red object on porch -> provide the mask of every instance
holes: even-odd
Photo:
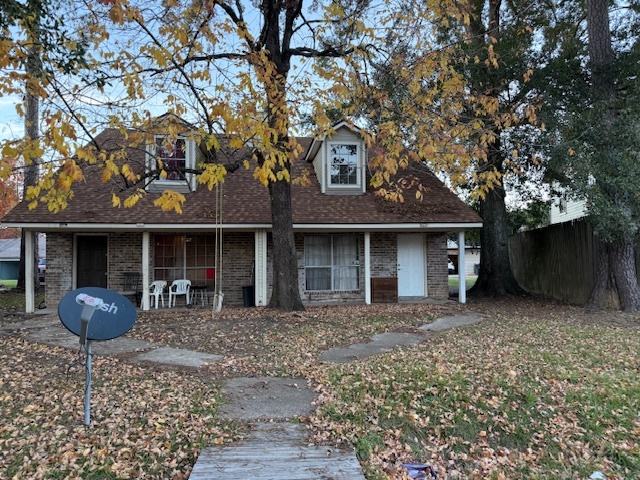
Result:
[[[215,268],[207,268],[206,271],[206,277],[208,280],[212,280],[215,279]]]

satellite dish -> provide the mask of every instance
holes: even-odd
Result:
[[[87,327],[87,340],[110,340],[121,336],[132,328],[137,318],[137,312],[132,302],[122,295],[114,291],[98,287],[82,287],[65,295],[60,302],[58,308],[58,313],[62,323],[68,330],[77,336],[81,336],[81,315],[86,304],[94,306],[95,310]]]

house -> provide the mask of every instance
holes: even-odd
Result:
[[[20,260],[20,256],[21,238],[9,238],[7,239],[0,239],[0,279],[5,280],[14,280],[18,279]],[[38,246],[39,244],[39,252],[38,259],[45,259],[45,240],[44,236],[40,236]]]
[[[552,225],[579,219],[585,216],[587,212],[587,203],[585,199],[577,199],[569,196],[566,190],[554,197],[553,201],[551,203],[549,224]]]
[[[227,175],[219,193],[198,184],[189,169],[206,157],[204,150],[187,136],[178,138],[174,145],[165,145],[166,137],[160,136],[145,147],[128,148],[121,133],[109,128],[96,137],[104,149],[127,149],[127,162],[145,169],[160,157],[167,169],[167,175],[146,184],[147,194],[132,208],[113,208],[112,193],[134,191],[119,177],[103,183],[97,166],[84,167],[86,181],[74,186],[74,195],[67,208],[55,214],[42,205],[30,211],[23,201],[2,219],[3,225],[24,228],[26,233],[47,232],[47,265],[46,302],[54,306],[68,292],[82,286],[97,286],[123,291],[126,273],[138,272],[142,279],[142,309],[149,309],[149,285],[155,280],[190,279],[202,292],[211,296],[216,278],[224,295],[224,304],[243,304],[248,291],[255,306],[267,306],[270,297],[272,272],[271,217],[268,190],[253,178],[253,171],[240,168]],[[407,192],[407,201],[401,204],[382,199],[369,184],[367,150],[358,130],[341,122],[330,137],[320,139],[298,138],[303,151],[292,167],[292,178],[307,177],[307,184],[292,184],[293,225],[297,252],[300,295],[306,305],[330,302],[393,302],[404,299],[448,299],[447,256],[447,235],[455,231],[464,246],[464,230],[481,227],[481,219],[424,166],[413,165],[400,175],[416,178],[426,188],[422,202],[415,199],[415,192]],[[187,198],[180,214],[161,210],[153,204],[166,187],[184,192]],[[248,152],[232,151],[226,144],[215,154],[219,162],[236,161]],[[27,310],[34,308],[27,292]],[[466,301],[462,290],[459,301]]]
[[[466,276],[473,276],[478,274],[480,261],[480,246],[467,244],[464,248],[464,261]],[[448,239],[447,244],[447,251],[449,259],[456,265],[458,264],[460,250],[457,242]],[[459,268],[455,267],[455,272],[457,272]]]

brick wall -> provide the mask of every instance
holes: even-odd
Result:
[[[124,272],[135,272],[142,275],[142,233],[110,233],[108,239],[108,288],[117,291],[122,291],[124,284]]]
[[[370,252],[371,260],[371,278],[392,277],[397,277],[397,234],[393,233],[371,233],[371,240]]]
[[[48,233],[46,246],[47,254],[47,265],[45,289],[45,303],[48,308],[56,308],[63,296],[73,290],[73,238],[73,234]]]
[[[434,233],[426,235],[427,251],[427,292],[429,298],[440,299],[447,299],[449,295],[447,259],[447,233]]]
[[[225,296],[224,303],[230,305],[243,305],[242,287],[251,284],[254,254],[254,232],[240,232],[224,234],[222,289]],[[46,302],[49,307],[55,307],[63,296],[73,289],[73,234],[49,233],[47,237],[47,261]],[[142,233],[111,233],[109,237],[108,288],[118,291],[122,289],[125,272],[142,272],[141,258],[142,254]],[[298,278],[302,300],[308,304],[321,303],[364,302],[364,235],[359,233],[360,277],[360,290],[347,292],[306,292],[305,287],[304,246],[304,234],[296,233],[295,238],[298,267]],[[427,286],[430,298],[448,299],[448,287],[446,241],[446,233],[426,234],[427,258]],[[397,277],[397,233],[371,233],[371,277]],[[272,292],[273,285],[272,238],[269,233],[267,243],[268,260],[267,265],[268,299]],[[153,252],[150,270],[153,282]]]
[[[239,233],[225,233],[223,236],[224,245],[222,259],[222,291],[224,294],[224,304],[233,305],[243,305],[243,296],[242,287],[251,285],[254,255],[255,249],[254,245],[255,237],[253,232],[241,232]]]

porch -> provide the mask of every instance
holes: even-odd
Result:
[[[271,255],[271,234],[265,228],[249,232],[230,231],[224,234],[224,247],[220,258],[216,259],[212,233],[119,232],[51,233],[48,240],[48,279],[46,287],[47,305],[56,304],[66,293],[82,286],[101,286],[118,292],[131,291],[125,283],[125,276],[136,271],[141,279],[134,298],[141,300],[138,305],[144,312],[155,307],[155,299],[150,296],[150,284],[156,280],[167,281],[167,288],[175,279],[189,279],[193,288],[188,296],[179,297],[177,306],[211,306],[216,290],[223,292],[225,305],[248,306],[267,306],[271,294],[273,271]],[[446,233],[442,231],[374,231],[352,232],[301,231],[295,234],[301,299],[307,305],[340,304],[366,304],[382,302],[375,295],[375,284],[381,279],[393,279],[397,285],[394,302],[446,301],[449,296],[447,266]],[[464,288],[459,290],[459,303],[466,303]],[[460,277],[465,277],[465,267],[463,263],[457,265]],[[35,308],[27,292],[27,312]],[[464,230],[458,232],[460,244],[464,245]],[[168,302],[168,292],[165,288],[165,306]],[[94,259],[105,259],[103,264]]]

